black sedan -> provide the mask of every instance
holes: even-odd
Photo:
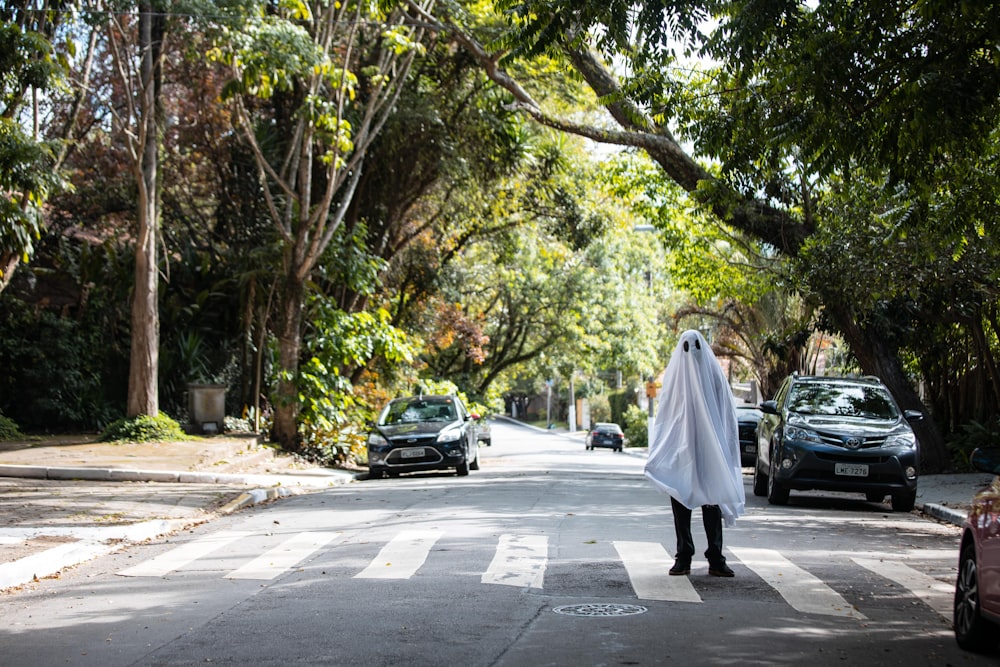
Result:
[[[764,413],[754,405],[736,405],[736,411],[737,415],[741,463],[743,467],[751,467],[756,463],[757,442],[757,429]]]
[[[587,450],[592,450],[596,447],[601,447],[610,448],[621,453],[624,443],[624,434],[620,426],[615,423],[596,423],[586,437],[585,445]]]
[[[454,468],[458,476],[468,475],[469,471],[479,469],[476,415],[471,414],[457,396],[447,395],[413,396],[393,400],[384,408],[369,434],[367,444],[370,479],[378,479],[385,475],[395,476],[401,473]]]

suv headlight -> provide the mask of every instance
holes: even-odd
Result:
[[[437,442],[442,443],[458,441],[461,437],[461,431],[457,429],[450,429],[442,432],[437,438]]]
[[[368,446],[385,446],[389,444],[385,437],[378,433],[370,433],[367,442]]]
[[[822,441],[818,434],[810,430],[798,426],[786,425],[784,429],[784,436],[785,440],[793,440],[813,442],[818,443],[822,443]]]

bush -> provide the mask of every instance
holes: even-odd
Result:
[[[590,410],[591,424],[602,422],[610,422],[612,417],[610,403],[606,394],[592,396],[589,400],[590,404]]]
[[[367,461],[367,431],[362,425],[347,424],[328,429],[312,429],[302,433],[302,450],[301,455],[306,459],[327,466],[346,466],[365,465]]]
[[[175,419],[173,419],[162,412],[155,417],[140,415],[134,418],[121,419],[111,424],[102,435],[101,439],[105,441],[154,442],[189,439]]]
[[[637,405],[630,405],[625,412],[623,419],[625,423],[623,429],[629,445],[633,447],[648,447],[648,413]]]
[[[0,441],[19,439],[24,437],[20,431],[17,424],[11,419],[0,414]]]

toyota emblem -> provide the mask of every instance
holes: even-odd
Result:
[[[859,438],[855,437],[850,437],[845,442],[845,446],[849,449],[855,450],[860,448],[862,444],[863,440]]]

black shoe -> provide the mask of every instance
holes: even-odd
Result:
[[[708,575],[718,577],[735,577],[735,572],[724,563],[710,566]]]
[[[690,574],[690,562],[686,562],[678,560],[673,564],[669,571],[669,575],[673,576],[677,576]]]

